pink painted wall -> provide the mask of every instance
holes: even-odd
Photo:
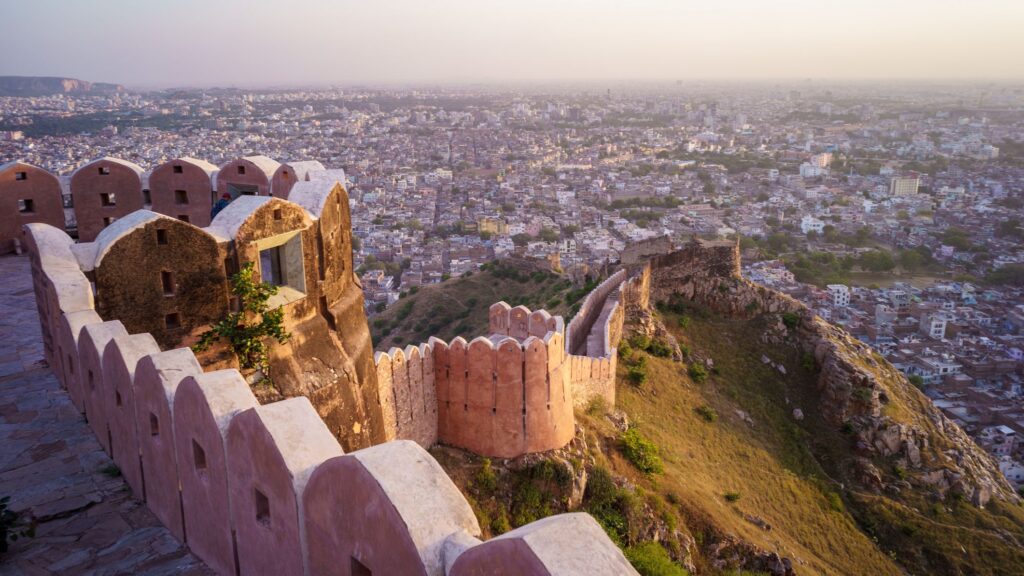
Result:
[[[470,549],[459,556],[449,573],[450,576],[552,576],[545,565],[533,552],[527,543],[520,539],[503,539],[490,541]]]
[[[516,306],[510,310],[509,325],[509,335],[515,339],[522,340],[529,336],[529,318],[531,311],[524,306]]]
[[[296,397],[246,410],[234,417],[230,425],[227,440],[231,516],[236,535],[239,569],[242,574],[303,574],[304,558],[302,539],[303,526],[302,493],[309,477],[319,465],[328,459],[343,454],[340,446],[306,397]]]
[[[186,541],[186,528],[183,518],[173,420],[173,405],[176,392],[181,381],[188,376],[194,378],[202,375],[202,368],[190,349],[184,348],[146,355],[138,361],[134,378],[136,425],[148,506],[178,541]]]
[[[381,407],[385,437],[388,440],[395,440],[398,436],[397,417],[395,403],[395,392],[393,382],[393,373],[392,360],[390,354],[378,352],[375,356],[375,364],[377,372],[378,400]]]
[[[128,166],[106,159],[98,159],[76,170],[72,175],[70,184],[78,230],[78,239],[83,242],[91,242],[108,225],[104,223],[104,218],[119,218],[143,208],[143,199],[140,174]],[[114,205],[103,205],[102,194],[114,194]],[[100,174],[100,169],[109,170],[108,174]]]
[[[82,329],[87,325],[94,324],[101,324],[104,320],[93,310],[87,310],[63,314],[59,319],[57,336],[58,348],[61,352],[63,360],[61,367],[64,383],[75,407],[81,412],[85,413],[85,392],[83,386],[81,362],[78,352],[78,344]]]
[[[375,479],[354,456],[348,455],[329,460],[314,473],[304,496],[306,515],[306,531],[309,549],[309,574],[352,575],[353,557],[376,574],[427,575],[426,571],[401,517]]]
[[[247,383],[234,369],[204,374],[190,349],[160,352],[151,334],[128,335],[120,321],[103,322],[92,308],[67,313],[66,308],[90,304],[79,276],[65,273],[67,243],[45,241],[42,231],[28,244],[33,251],[33,278],[41,324],[52,332],[54,368],[86,413],[102,444],[110,450],[136,494],[144,484],[148,505],[177,538],[184,538],[194,553],[218,574],[288,574],[351,573],[354,558],[378,573],[443,575],[453,561],[452,574],[499,573],[546,574],[554,559],[573,554],[571,575],[633,574],[619,552],[591,518],[588,525],[570,517],[556,524],[543,520],[523,528],[517,544],[507,537],[484,545],[473,537],[481,532],[471,508],[432,457],[413,441],[390,442],[344,456],[332,435],[304,396],[259,407]],[[557,330],[523,341],[455,340],[450,347],[436,339],[421,347],[392,352],[399,360],[397,373],[391,358],[381,355],[378,369],[391,365],[390,378],[404,383],[405,422],[395,426],[424,444],[431,444],[430,414],[449,436],[490,449],[520,453],[571,439],[572,380],[576,366],[589,377],[604,377],[614,365],[609,358],[565,358],[563,339]],[[525,533],[543,534],[544,547],[530,540]],[[534,327],[551,323],[545,315],[535,315]],[[255,494],[258,489],[266,498],[265,508]],[[236,543],[242,566],[235,566]],[[444,555],[463,553],[457,561]]]
[[[525,421],[523,413],[523,374],[524,352],[520,344],[510,339],[502,342],[498,345],[496,366],[497,374],[495,394],[496,398],[496,408],[493,426],[493,438],[499,439],[511,446],[520,447],[524,445]]]
[[[71,248],[75,242],[62,230],[44,223],[28,223],[21,232],[22,243],[29,256],[33,279],[33,287],[43,340],[44,354],[48,363],[62,376],[64,372],[63,364],[67,359],[60,346],[59,335],[62,313],[94,309],[94,302],[90,283],[81,270]],[[65,380],[61,377],[62,384],[66,387]]]
[[[108,343],[116,336],[129,336],[120,321],[114,320],[97,324],[88,324],[82,328],[79,339],[79,386],[84,400],[85,412],[89,424],[104,450],[110,455],[110,435],[107,419],[107,404],[103,395],[103,353]]]
[[[446,540],[454,534],[478,536],[480,529],[473,511],[443,470],[423,448],[411,441],[398,441],[375,446],[329,460],[320,466],[312,476],[303,496],[309,558],[308,573],[313,574],[352,574],[353,558],[375,574],[444,576]]]
[[[187,538],[190,549],[218,574],[231,575],[235,572],[225,441],[229,424],[235,415],[258,404],[244,379],[233,369],[186,377],[179,385],[174,398],[173,409],[174,437]],[[200,449],[203,458],[196,457]]]
[[[142,465],[139,453],[134,381],[137,363],[143,357],[161,351],[155,340],[149,333],[124,336],[116,336],[107,343],[103,357],[103,378],[99,386],[109,432],[111,456],[119,467],[125,480],[137,498],[145,500],[142,473]]]
[[[270,177],[255,164],[243,158],[239,158],[228,162],[221,166],[216,178],[218,195],[229,191],[229,185],[236,184],[251,186],[256,186],[258,190],[257,196],[270,196]],[[238,170],[240,166],[245,168],[245,174],[240,174]]]
[[[46,223],[63,231],[65,225],[65,221],[60,183],[57,177],[41,168],[20,162],[12,162],[0,174],[0,254],[5,254],[14,250],[14,240],[21,236],[21,226],[31,223]],[[19,200],[29,200],[31,205],[24,205],[25,211],[21,211]]]
[[[232,504],[232,522],[235,528],[240,570],[242,574],[299,574],[303,572],[301,543],[299,537],[298,510],[291,477],[273,439],[262,426],[255,408],[239,414],[232,422],[228,438],[228,450],[230,455],[229,488]],[[257,501],[257,491],[267,499],[266,515],[261,518]]]
[[[187,160],[173,159],[154,167],[149,177],[149,186],[152,211],[164,214],[178,219],[182,216],[187,216],[188,222],[198,227],[209,227],[213,198],[213,185],[210,174],[198,165]],[[177,191],[185,192],[185,198],[179,198]],[[181,172],[175,172],[175,166],[180,167]]]
[[[437,439],[448,436],[448,427],[450,400],[449,363],[449,352],[447,343],[431,336],[430,342],[435,376],[434,380],[436,393],[437,415]]]

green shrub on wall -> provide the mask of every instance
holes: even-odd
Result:
[[[283,327],[284,308],[269,310],[267,302],[278,292],[278,286],[259,280],[256,274],[254,264],[250,262],[244,265],[240,271],[231,277],[232,293],[239,299],[241,310],[230,313],[201,335],[198,343],[193,346],[193,351],[200,352],[207,350],[216,342],[222,339],[228,341],[242,369],[253,369],[262,371],[265,380],[270,384],[268,339],[272,338],[279,343],[286,343],[291,335]]]

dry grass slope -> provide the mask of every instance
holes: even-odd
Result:
[[[647,381],[640,388],[626,383],[625,368],[620,368],[619,403],[642,433],[658,445],[665,463],[665,474],[651,478],[635,472],[630,464],[615,456],[610,459],[614,472],[628,476],[639,485],[682,502],[683,520],[700,543],[704,531],[735,535],[763,549],[794,559],[798,573],[843,574],[901,574],[900,568],[865,535],[837,496],[839,491],[807,448],[811,438],[792,420],[791,411],[796,404],[786,405],[785,398],[797,399],[791,390],[811,384],[811,374],[800,367],[799,358],[774,357],[787,366],[788,376],[784,376],[761,363],[761,351],[750,343],[750,327],[744,322],[693,320],[684,334],[677,330],[675,335],[696,355],[712,358],[715,366],[703,384],[694,383],[683,364],[651,356],[646,360]],[[587,427],[609,439],[616,433],[605,418],[588,418]],[[702,407],[710,407],[719,416],[711,423]],[[758,518],[771,526],[770,532],[752,522]],[[669,318],[665,321],[678,324],[678,318]]]

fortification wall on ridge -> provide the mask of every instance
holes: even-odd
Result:
[[[219,168],[205,161],[192,158],[176,158],[154,166],[147,173],[139,166],[123,159],[108,157],[96,159],[73,170],[70,183],[74,220],[66,222],[61,186],[58,177],[44,169],[18,161],[0,164],[0,254],[12,251],[21,236],[21,226],[31,223],[45,223],[60,229],[70,226],[82,241],[92,241],[106,227],[134,211],[148,207],[152,211],[202,227],[210,225],[212,207],[222,194],[241,195],[250,194],[288,199],[292,188],[300,182],[344,180],[343,170],[328,170],[317,161],[301,161],[282,164],[263,156],[236,158]]]
[[[375,356],[378,390],[387,438],[414,440],[425,448],[439,442],[486,456],[508,458],[565,447],[575,434],[574,407],[585,407],[597,397],[614,407],[617,351],[625,317],[623,294],[625,271],[620,271],[598,286],[585,300],[576,319],[567,328],[563,319],[544,310],[533,311],[523,306],[511,307],[505,302],[494,303],[489,310],[489,336],[480,336],[469,342],[459,336],[449,343],[436,338],[417,347],[379,352]],[[581,345],[577,354],[570,354],[565,332],[574,327]]]
[[[50,359],[69,359],[55,374],[67,389],[75,389],[101,444],[121,469],[138,475],[128,481],[138,498],[213,571],[224,576],[270,572],[282,574],[327,574],[404,573],[438,576],[450,574],[463,552],[474,551],[462,570],[504,562],[531,567],[531,573],[597,576],[635,573],[616,546],[600,531],[568,544],[568,554],[553,554],[554,549],[486,547],[479,540],[480,528],[470,506],[433,458],[413,441],[390,442],[346,454],[305,397],[260,405],[242,375],[233,369],[205,373],[189,348],[161,351],[150,333],[129,334],[118,320],[102,321],[89,306],[88,289],[66,264],[68,244],[47,225],[25,226],[26,245],[32,248],[34,286],[42,326],[51,333],[60,325],[71,336],[51,338]],[[424,363],[420,349],[412,348],[402,366],[407,406],[427,406],[430,396],[412,388],[426,389],[423,373],[441,373],[436,362]],[[542,395],[542,383],[560,379],[544,362],[528,363],[524,379],[536,388],[524,401],[530,410],[543,411],[559,402],[558,394]],[[506,348],[557,359],[564,348],[560,333],[549,333],[544,340],[531,336],[522,344],[505,337]],[[470,346],[481,353],[457,362],[475,375],[486,375],[495,345],[484,338]],[[546,519],[533,530],[524,526],[514,537],[578,522],[572,514],[563,521]],[[475,390],[466,400],[485,408],[487,395]],[[410,379],[409,364],[420,367]],[[406,420],[414,422],[416,414],[410,409]],[[406,351],[394,351],[396,357],[406,358]]]
[[[288,201],[269,197],[241,196],[217,214],[209,227],[199,228],[185,221],[143,209],[131,212],[101,230],[94,241],[75,243],[64,231],[42,224],[31,224],[35,232],[25,242],[47,242],[53,249],[44,252],[51,261],[48,274],[37,274],[38,282],[47,282],[50,275],[63,275],[66,295],[41,286],[39,306],[52,309],[59,298],[67,299],[60,311],[72,313],[91,308],[101,319],[119,321],[129,334],[150,333],[162,349],[193,345],[211,325],[237,308],[239,303],[230,292],[228,278],[250,263],[259,277],[271,279],[279,289],[268,305],[283,312],[282,327],[296,337],[270,348],[269,361],[277,392],[283,397],[307,396],[333,432],[348,450],[383,442],[372,351],[362,293],[352,269],[351,224],[347,191],[334,180],[296,182]],[[78,337],[63,323],[42,326],[47,357],[62,372],[66,354],[54,355],[55,348]],[[238,367],[236,358],[222,341],[200,355],[201,364],[211,368]],[[85,410],[92,401],[87,385],[71,389],[72,399]],[[107,165],[130,169],[105,159],[97,170]],[[174,175],[175,162],[163,170]]]
[[[387,424],[395,438],[413,440],[426,448],[438,442],[465,449],[480,455],[506,458],[559,448],[568,443],[575,434],[568,366],[564,359],[562,333],[551,331],[540,337],[528,335],[522,340],[507,335],[481,336],[468,343],[459,336],[448,343],[434,337],[426,344],[376,354],[376,360],[384,414],[394,418],[394,425]]]

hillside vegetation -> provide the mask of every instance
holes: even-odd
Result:
[[[688,574],[787,573],[786,558],[794,574],[1024,574],[1024,510],[1017,504],[993,500],[982,510],[960,497],[934,498],[924,489],[908,482],[900,494],[868,492],[843,475],[855,443],[850,431],[828,424],[815,412],[817,365],[794,347],[765,344],[761,338],[771,318],[732,320],[693,306],[657,314],[685,354],[682,362],[669,358],[661,345],[636,337],[620,346],[617,411],[598,402],[576,415],[582,431],[566,450],[511,462],[493,462],[441,447],[434,453],[471,501],[488,535],[495,535],[543,516],[580,508],[595,516],[642,574]]]
[[[457,336],[470,340],[476,336],[487,335],[489,306],[503,300],[511,306],[524,305],[533,310],[544,308],[553,315],[572,316],[579,303],[594,286],[593,282],[577,285],[565,276],[547,270],[542,263],[523,259],[508,259],[485,265],[482,269],[441,283],[413,289],[382,313],[370,319],[374,348],[381,351],[427,341],[431,335],[448,341]]]

